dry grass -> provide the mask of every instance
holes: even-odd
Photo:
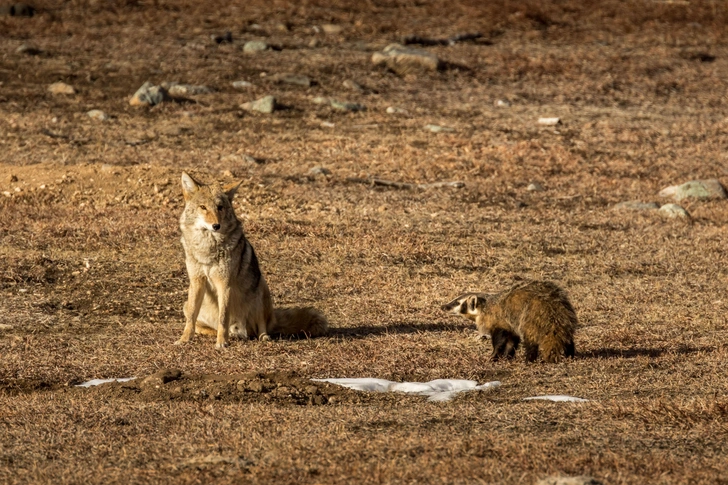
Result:
[[[657,201],[660,188],[696,178],[718,178],[726,185],[726,8],[718,2],[486,2],[375,2],[244,2],[40,2],[34,19],[0,18],[0,193],[0,250],[0,307],[7,330],[0,331],[0,482],[7,483],[336,483],[528,483],[555,473],[593,475],[606,483],[725,484],[728,473],[728,338],[725,253],[728,202],[689,202],[690,222],[664,219],[655,214],[612,211],[614,203],[635,199]],[[278,305],[316,305],[338,327],[330,337],[302,341],[236,342],[225,352],[215,351],[210,339],[177,348],[187,281],[176,227],[182,201],[177,178],[183,168],[208,180],[225,178],[226,169],[244,181],[236,204]],[[549,278],[567,288],[580,319],[575,360],[556,365],[488,361],[489,343],[476,341],[472,325],[439,312],[439,305],[463,290],[500,290],[519,278]],[[403,395],[368,395],[330,388],[310,389],[308,378],[341,376],[420,380],[455,378],[503,381],[502,388],[438,404]],[[409,33],[437,37],[478,30],[486,36],[476,42],[428,48],[458,68],[404,78],[370,65],[371,53]],[[208,84],[218,92],[148,109],[130,108],[127,98],[146,80]],[[95,377],[145,376],[166,368],[182,369],[184,380],[155,389],[116,385],[86,390],[71,385]],[[351,181],[371,176],[405,182],[465,181],[463,189],[395,190]],[[244,113],[237,106],[271,92],[288,108],[269,116]],[[236,383],[247,373],[263,372],[289,390],[251,393]],[[260,73],[297,72],[318,82],[311,88],[268,83]],[[311,101],[317,95],[366,104],[367,112],[341,114]],[[524,402],[520,398],[541,394],[568,394],[591,399],[583,404]],[[242,42],[262,38],[282,50],[243,56]],[[45,88],[59,79],[73,84],[80,94],[54,97]],[[327,36],[312,29],[327,22],[345,26],[341,36]],[[560,116],[565,123],[555,129],[536,125],[538,116]],[[88,109],[101,108],[113,117],[103,124],[85,117]],[[45,51],[36,57],[13,53],[24,41]],[[231,30],[235,44],[214,44],[209,36]],[[368,87],[369,93],[350,92],[341,83],[350,78]],[[456,131],[434,135],[422,128],[432,122]],[[255,83],[248,91],[235,91],[229,83],[241,79]],[[327,177],[306,175],[318,164],[332,171]],[[386,115],[388,105],[407,109],[407,115]],[[525,190],[534,180],[546,186],[545,193]],[[495,99],[510,99],[511,108],[494,107]],[[246,163],[244,153],[264,163]]]

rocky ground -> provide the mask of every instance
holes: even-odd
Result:
[[[728,215],[726,145],[728,138],[726,9],[717,2],[443,2],[223,2],[74,0],[0,5],[0,481],[4,483],[443,483],[534,483],[551,476],[588,476],[574,483],[724,483],[728,467],[728,336],[725,251]],[[187,283],[177,221],[183,205],[179,178],[183,169],[206,181],[243,181],[234,205],[257,252],[277,306],[313,305],[327,315],[334,328],[328,337],[265,343],[234,341],[229,349],[217,352],[210,337],[177,347]],[[439,306],[463,291],[498,291],[522,279],[552,279],[567,290],[579,317],[576,358],[559,364],[489,361],[490,342],[477,339],[472,323],[443,313]],[[449,378],[502,383],[498,388],[463,393],[444,403],[409,394],[358,392],[311,378],[374,377],[400,382]],[[579,397],[589,402],[523,401],[527,397],[552,394]],[[76,386],[90,378],[137,378],[88,388]]]

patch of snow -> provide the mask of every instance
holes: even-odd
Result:
[[[544,395],[538,396],[524,398],[521,400],[547,400],[555,402],[587,402],[590,400],[586,399],[564,395]]]
[[[493,381],[478,385],[477,381],[457,379],[438,379],[424,383],[418,382],[396,382],[383,379],[371,378],[330,378],[326,379],[311,379],[320,382],[327,382],[360,391],[389,392],[402,392],[428,396],[428,400],[437,402],[448,401],[457,394],[461,392],[491,389],[500,386],[500,381]]]
[[[125,382],[130,381],[136,379],[136,377],[130,377],[128,378],[120,378],[98,379],[93,379],[82,383],[75,386],[76,387],[84,387],[89,388],[87,387],[97,386],[101,384],[113,382]]]

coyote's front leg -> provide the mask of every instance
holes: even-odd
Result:
[[[195,324],[200,310],[204,295],[205,287],[205,279],[203,275],[202,277],[190,277],[190,283],[188,291],[188,298],[184,306],[185,322],[185,326],[181,338],[174,344],[181,344],[190,341],[194,335]]]

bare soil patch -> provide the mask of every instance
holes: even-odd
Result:
[[[662,188],[696,179],[716,179],[727,186],[728,11],[718,2],[507,2],[501,1],[235,2],[44,0],[34,4],[34,16],[0,15],[0,483],[532,483],[550,474],[590,475],[606,483],[719,484],[728,476],[728,323],[726,316],[728,201],[684,200],[690,219],[667,219],[655,211],[614,211],[619,201],[668,202],[657,195]],[[183,169],[203,180],[243,181],[234,205],[257,252],[277,305],[311,305],[325,313],[335,329],[329,337],[268,342],[236,341],[224,353],[207,337],[178,347],[187,282],[177,222],[183,204],[178,180]],[[553,280],[566,289],[577,312],[576,358],[557,364],[489,361],[490,342],[477,340],[473,325],[440,312],[440,305],[463,291],[497,291],[528,278]],[[309,380],[327,377],[370,377],[414,381],[448,378],[503,381],[498,390],[460,394],[451,402],[432,403],[417,395],[361,393]],[[418,46],[443,60],[439,70],[393,72],[370,59],[388,45],[408,39],[450,39],[471,32],[482,36]],[[212,93],[185,96],[151,107],[132,107],[128,100],[145,81],[206,85]],[[280,108],[270,114],[248,112],[239,105],[273,94]],[[580,404],[521,400],[541,394],[565,394],[590,399]],[[87,379],[137,376],[137,380],[85,389],[74,386]],[[249,40],[265,41],[271,48],[251,55],[242,51]],[[75,94],[51,94],[47,87],[60,80],[74,87]],[[310,86],[280,82],[288,73],[311,78]],[[336,108],[345,102],[367,107],[354,113]],[[557,126],[538,125],[539,117],[560,117]],[[87,115],[94,108],[109,115],[105,121]]]

